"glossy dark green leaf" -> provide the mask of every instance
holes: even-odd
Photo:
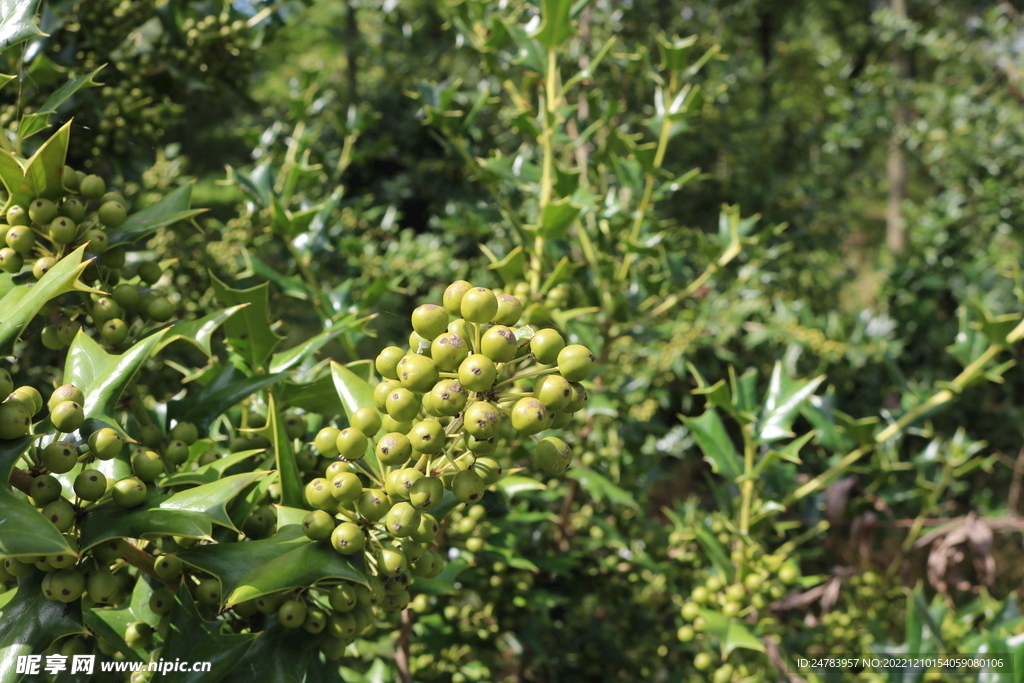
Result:
[[[284,683],[303,683],[303,681],[322,681],[309,668],[317,654],[318,639],[311,636],[303,629],[281,627],[275,616],[267,620],[272,624],[268,628],[258,635],[252,647],[233,669],[230,675],[231,683],[265,683],[269,681]]]
[[[783,371],[781,362],[776,362],[764,401],[760,421],[757,427],[757,434],[761,441],[766,442],[792,437],[791,425],[802,405],[825,379],[824,375],[811,380],[792,380],[786,377]]]
[[[172,475],[165,477],[160,481],[161,485],[166,487],[186,484],[197,485],[209,484],[221,478],[226,470],[236,464],[265,451],[265,449],[254,449],[256,450],[239,451],[218,459],[213,462],[190,471],[180,471]]]
[[[326,421],[345,411],[335,387],[333,377],[329,375],[311,382],[296,384],[288,383],[284,384],[281,391],[282,405],[292,407],[298,407],[308,411],[320,413]]]
[[[229,318],[245,306],[239,305],[211,313],[199,319],[182,321],[169,328],[160,346],[161,350],[175,340],[184,340],[191,343],[208,356],[212,356],[211,342],[214,332]]]
[[[241,304],[251,304],[226,322],[224,327],[232,350],[245,360],[252,371],[262,368],[274,349],[282,339],[271,330],[268,306],[269,282],[244,290],[233,289],[214,277],[212,279],[214,291],[218,301],[227,306],[235,306]]]
[[[84,408],[86,417],[112,422],[111,415],[117,402],[142,365],[155,351],[164,336],[165,330],[154,333],[136,343],[121,355],[108,354],[97,342],[82,331],[78,332],[68,351],[63,381],[73,384],[82,390],[86,397]]]
[[[27,501],[14,495],[7,483],[13,469],[21,456],[31,445],[32,437],[27,436],[16,440],[0,441],[0,512],[0,557],[68,553],[73,554],[64,537],[51,522]]]
[[[71,122],[68,122],[44,143],[30,159],[23,160],[0,148],[0,178],[10,194],[6,207],[15,204],[26,206],[36,197],[41,196],[51,199],[58,199],[64,192],[62,177],[70,131]]]
[[[281,556],[255,568],[241,579],[237,587],[228,596],[228,603],[233,604],[269,593],[287,589],[309,586],[317,582],[332,579],[342,579],[362,583],[366,582],[363,572],[352,560],[341,555],[328,543],[318,543],[306,539],[305,543]]]
[[[718,639],[722,650],[723,658],[727,657],[736,649],[748,649],[760,652],[765,652],[765,646],[757,637],[753,635],[743,623],[727,617],[719,612],[702,608],[699,613],[705,620],[704,632],[714,636]]]
[[[714,535],[706,528],[699,526],[693,529],[693,533],[704,552],[728,583],[732,581],[735,570],[725,549]]]
[[[303,505],[303,483],[293,447],[293,440],[287,434],[273,395],[268,398],[268,416],[266,425],[262,428],[253,432],[266,438],[271,442],[275,459],[275,465],[281,486],[281,503],[286,506],[293,507],[299,507]]]
[[[57,639],[68,635],[85,632],[79,602],[68,605],[46,599],[42,593],[41,584],[43,575],[37,571],[20,579],[15,596],[0,608],[0,682],[18,681],[22,675],[15,672],[18,656],[39,655]]]
[[[685,424],[693,435],[705,458],[711,465],[713,470],[731,481],[735,481],[742,473],[740,456],[726,430],[724,424],[714,408],[710,408],[698,418],[682,417]]]
[[[855,441],[859,446],[872,446],[876,443],[874,435],[879,418],[876,416],[871,416],[864,418],[857,419],[833,408],[832,413],[843,431]]]
[[[546,485],[530,477],[513,475],[513,476],[504,477],[495,484],[495,488],[505,494],[506,497],[510,499],[522,493],[537,490],[546,490]]]
[[[352,317],[347,320],[338,322],[331,328],[287,350],[274,354],[271,358],[268,371],[272,373],[278,373],[289,369],[309,358],[325,345],[344,332],[370,319],[366,318],[359,320]]]
[[[521,245],[516,247],[512,250],[502,259],[498,259],[484,244],[480,244],[480,248],[491,262],[489,269],[497,271],[506,285],[512,285],[523,280],[525,271],[525,253]]]
[[[118,635],[118,640],[111,641],[114,645],[122,646],[127,649],[126,655],[130,654],[130,658],[136,661],[146,661],[149,653],[144,649],[132,649],[123,641],[123,636],[129,624],[136,622],[144,622],[155,628],[161,617],[150,609],[149,603],[154,590],[155,579],[140,574],[133,588],[128,604],[120,608],[115,609],[107,608],[87,610],[87,626],[93,621],[101,621],[114,633]]]
[[[226,364],[212,381],[193,395],[191,391],[184,399],[168,403],[168,416],[179,421],[188,421],[194,423],[202,434],[206,433],[214,420],[226,411],[259,390],[283,379],[288,374],[258,375],[249,378],[232,365]]]
[[[15,343],[31,319],[35,317],[46,302],[62,294],[76,290],[85,291],[94,291],[77,282],[79,277],[89,263],[82,263],[85,247],[83,246],[66,256],[36,283],[17,285],[0,300],[0,357],[13,354]]]
[[[538,232],[542,237],[555,240],[564,239],[568,228],[583,208],[573,204],[570,196],[547,204],[542,211],[538,227]]]
[[[372,386],[365,380],[354,373],[348,368],[332,360],[331,365],[331,372],[337,393],[346,412],[349,417],[358,409],[364,407],[374,407]],[[379,472],[380,465],[377,459],[371,442],[367,447],[367,452],[363,459],[370,467]]]
[[[268,472],[247,472],[222,478],[213,482],[174,493],[160,503],[161,509],[197,512],[205,515],[213,522],[229,528],[235,528],[226,512],[226,504],[249,485],[268,474]]]
[[[203,209],[190,209],[192,185],[189,183],[171,192],[160,200],[129,216],[119,228],[107,232],[109,246],[136,242],[160,229],[181,221],[190,219],[204,212]]]
[[[39,4],[39,0],[1,0],[0,5],[0,52],[31,38],[44,35],[37,25],[35,19]]]
[[[299,527],[295,525],[288,525],[279,528],[278,533],[266,539],[233,543],[201,545],[179,552],[178,557],[185,563],[214,575],[219,578],[222,584],[222,594],[228,596],[240,586],[244,580],[254,569],[285,555],[310,542]]]
[[[217,621],[208,622],[202,619],[186,586],[183,582],[177,592],[161,654],[163,659],[196,662],[210,662],[210,671],[176,671],[162,674],[159,679],[171,683],[216,683],[227,678],[249,650],[258,634],[226,634],[221,632],[221,623]]]
[[[45,128],[48,124],[49,115],[56,113],[58,107],[70,98],[75,93],[85,87],[94,87],[98,84],[91,80],[104,68],[101,66],[81,76],[71,78],[63,85],[51,94],[40,108],[36,111],[23,117],[18,127],[18,138],[24,140]]]
[[[604,501],[638,510],[639,506],[633,496],[600,473],[578,464],[567,472],[567,476],[576,479],[584,489],[600,501]]]
[[[558,47],[566,40],[576,33],[571,24],[571,16],[572,0],[542,0],[541,11],[542,22],[538,30],[531,36],[547,48],[554,49]]]

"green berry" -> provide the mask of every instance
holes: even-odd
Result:
[[[100,328],[100,336],[105,343],[112,345],[121,345],[127,338],[129,331],[127,324],[121,318],[114,318],[104,322]]]
[[[314,606],[309,608],[307,614],[306,618],[302,626],[308,633],[315,634],[322,632],[326,626],[328,617],[325,611]]]
[[[408,502],[399,502],[394,505],[384,517],[384,525],[388,533],[398,538],[409,536],[418,527],[419,521],[419,511]]]
[[[76,197],[72,196],[64,199],[61,204],[58,210],[60,215],[68,217],[74,222],[79,223],[85,218],[87,208],[83,202]]]
[[[682,617],[687,621],[691,622],[700,616],[700,608],[698,604],[694,602],[687,602],[683,604],[680,612]]]
[[[378,570],[383,576],[393,577],[403,573],[407,567],[407,560],[402,552],[391,548],[384,548],[378,557]]]
[[[328,458],[336,457],[339,453],[336,443],[340,430],[333,427],[324,427],[319,431],[314,439],[314,447],[321,456]]]
[[[444,379],[435,384],[428,395],[431,404],[439,415],[451,417],[461,413],[465,408],[468,398],[468,391],[455,379]]]
[[[412,421],[400,421],[396,420],[389,415],[385,414],[382,420],[382,427],[385,432],[390,433],[399,433],[405,435],[412,429]]]
[[[547,428],[551,420],[549,413],[541,401],[535,398],[521,398],[515,404],[511,413],[511,424],[516,430],[525,435],[535,434]]]
[[[40,226],[48,224],[56,218],[58,214],[58,209],[54,202],[48,199],[42,198],[37,198],[31,202],[28,208],[28,212],[30,220]]]
[[[93,469],[86,469],[77,475],[73,484],[73,488],[77,496],[83,500],[88,501],[95,501],[100,499],[107,491],[107,481],[105,475],[100,471]]]
[[[120,452],[124,442],[123,438],[112,428],[102,428],[92,434],[89,438],[90,453],[99,460],[109,460],[115,458]]]
[[[349,427],[340,431],[336,440],[336,446],[338,451],[341,456],[349,460],[358,460],[364,456],[369,442],[367,436],[357,429]]]
[[[451,491],[458,499],[464,503],[473,503],[479,501],[483,494],[486,488],[482,478],[476,473],[471,470],[465,470],[456,474],[453,479],[451,485]]]
[[[85,397],[82,391],[72,384],[66,384],[58,387],[53,391],[47,402],[47,406],[51,410],[58,404],[64,401],[74,401],[80,403],[85,403]]]
[[[170,588],[165,587],[161,587],[153,591],[149,601],[150,610],[160,616],[169,614],[174,604],[175,594]]]
[[[546,365],[554,364],[557,361],[558,355],[565,347],[564,341],[560,334],[555,330],[551,329],[544,329],[535,333],[530,342],[530,350],[539,363]]]
[[[482,287],[475,287],[466,291],[460,302],[460,309],[461,315],[467,322],[482,324],[493,320],[498,310],[498,302],[496,297],[490,289]]]
[[[63,489],[62,485],[58,479],[49,474],[34,476],[29,488],[29,495],[32,499],[32,503],[37,507],[42,507],[56,500],[61,496]]]
[[[75,517],[75,512],[71,504],[62,498],[58,499],[48,504],[41,510],[41,514],[49,520],[59,531],[63,533],[69,530],[74,523]]]
[[[315,478],[307,484],[304,490],[306,499],[310,506],[314,508],[331,512],[336,509],[337,503],[332,496],[330,482],[322,478]]]
[[[408,354],[401,359],[397,366],[398,378],[403,387],[416,393],[422,394],[430,391],[439,378],[438,369],[436,365],[431,359],[424,356],[413,354]]]
[[[36,242],[35,234],[30,227],[24,226],[14,226],[8,230],[5,239],[8,247],[12,249],[19,254],[26,254],[32,250]]]
[[[152,482],[164,472],[164,463],[161,457],[155,451],[143,448],[135,451],[132,455],[130,460],[133,473],[140,479],[145,482]]]
[[[442,298],[442,303],[445,309],[452,315],[457,316],[461,316],[461,304],[465,294],[473,287],[468,281],[460,280],[453,283],[446,288]],[[9,221],[12,225],[16,223]]]
[[[8,224],[12,226],[29,226],[31,222],[28,212],[26,208],[18,205],[13,205],[8,210],[6,215]]]
[[[333,498],[337,501],[347,503],[351,503],[358,499],[362,492],[362,483],[358,476],[354,473],[350,472],[337,472],[331,479],[330,489]]]
[[[34,571],[34,567],[32,563],[20,561],[12,557],[8,557],[3,560],[3,566],[6,572],[15,577],[26,576]]]
[[[464,387],[470,391],[482,392],[490,390],[494,383],[497,373],[494,361],[482,354],[474,354],[469,356],[460,365],[458,371],[458,380]]]
[[[585,407],[588,397],[587,393],[584,387],[577,382],[570,382],[570,385],[573,389],[573,395],[568,404],[563,408],[563,412],[574,413]]]
[[[7,369],[0,367],[0,397],[7,397],[14,389],[14,383],[9,371]]]
[[[501,465],[495,460],[491,458],[482,457],[476,459],[471,470],[479,475],[484,482],[485,486],[489,486],[499,480],[503,471]]]
[[[464,430],[469,434],[479,439],[486,439],[497,435],[501,419],[499,410],[494,405],[484,401],[475,401],[466,408],[463,414],[464,424]]]
[[[547,473],[556,476],[564,473],[571,463],[572,455],[570,447],[563,441],[556,437],[546,437],[539,442],[535,449],[533,458],[534,464]]]
[[[410,440],[406,435],[396,432],[392,432],[385,435],[378,440],[375,450],[375,453],[379,461],[386,466],[399,466],[403,465],[408,461],[412,454],[412,446]]]
[[[365,540],[363,531],[359,526],[350,522],[343,522],[334,529],[330,536],[332,545],[338,552],[344,555],[352,555],[362,551]]]
[[[148,285],[153,285],[159,281],[163,274],[163,272],[158,263],[152,262],[145,262],[139,265],[137,273],[141,280]]]
[[[173,439],[167,443],[162,453],[162,458],[171,464],[177,466],[186,462],[190,454],[189,446],[183,441],[178,439]]]
[[[48,232],[50,240],[54,243],[60,245],[66,245],[74,242],[78,234],[78,227],[75,222],[69,218],[61,216],[53,219],[48,226]]]
[[[115,483],[112,494],[114,502],[120,507],[125,509],[134,507],[142,503],[146,496],[147,488],[145,483],[140,479],[136,477],[127,477]]]
[[[436,537],[439,530],[439,526],[435,518],[431,514],[422,513],[420,517],[420,522],[417,528],[411,535],[412,540],[422,543],[432,543]]]
[[[726,663],[717,669],[712,676],[713,683],[727,683],[731,680],[733,673],[733,669],[732,665]]]
[[[43,449],[41,453],[41,460],[43,465],[51,472],[57,474],[65,473],[70,471],[77,465],[78,459],[78,454],[76,449],[71,443],[64,441],[57,441],[50,444]]]
[[[99,561],[109,565],[122,557],[125,549],[125,543],[123,538],[116,538],[107,540],[92,548],[91,552]]]
[[[746,589],[741,583],[730,584],[726,589],[725,594],[727,601],[739,602],[745,599],[746,595]]]
[[[31,416],[35,416],[42,408],[44,404],[42,397],[38,390],[31,386],[26,385],[17,388],[8,396],[8,400],[19,402],[28,410]]]
[[[434,454],[440,452],[445,444],[445,436],[444,429],[438,421],[427,419],[416,423],[407,435],[409,441],[413,449],[420,453]]]
[[[58,324],[57,329],[58,336],[63,346],[71,345],[81,328],[81,324],[76,321],[66,320]]]
[[[383,349],[378,355],[375,360],[375,369],[383,378],[394,380],[398,380],[397,367],[398,362],[405,356],[405,352],[400,347],[394,346],[390,346]]]
[[[523,305],[520,299],[515,296],[507,294],[502,294],[497,296],[498,304],[498,309],[493,321],[499,325],[512,326],[517,324],[522,317],[523,309]]]
[[[100,568],[89,577],[86,582],[86,590],[89,598],[99,605],[110,604],[119,591],[120,583],[107,568]]]
[[[444,496],[444,487],[442,482],[439,478],[423,476],[412,482],[408,489],[408,498],[410,503],[416,508],[420,510],[429,510],[438,504]]]
[[[134,308],[137,304],[139,299],[138,289],[136,286],[128,284],[118,284],[112,291],[112,297],[116,303],[124,309]]]
[[[282,604],[278,611],[278,618],[280,623],[287,628],[297,628],[303,625],[307,616],[307,608],[305,604],[297,600],[288,600]]]
[[[435,578],[442,572],[444,565],[444,561],[441,555],[437,551],[431,550],[420,557],[412,566],[410,570],[414,576],[425,578]]]
[[[352,415],[350,419],[351,426],[363,433],[366,437],[371,438],[375,436],[380,430],[382,426],[382,419],[380,413],[374,409],[365,407],[356,410]]]
[[[108,237],[102,230],[96,229],[88,229],[83,236],[83,240],[89,243],[89,252],[96,254],[103,254],[108,250],[109,244]]]
[[[574,390],[567,379],[559,375],[552,374],[539,378],[536,382],[533,389],[534,396],[550,411],[554,412],[562,410],[567,406],[574,395]]]
[[[100,206],[97,213],[100,222],[106,227],[110,229],[117,229],[125,222],[127,215],[125,207],[120,202],[114,201],[107,201]]]
[[[702,651],[694,657],[694,667],[700,671],[704,671],[710,668],[713,662],[711,655]]]
[[[388,495],[393,501],[404,500],[408,499],[410,489],[415,481],[425,476],[414,468],[408,467],[406,468],[398,469],[388,473],[385,480],[385,490]]]
[[[22,256],[13,249],[8,248],[0,248],[0,269],[7,273],[19,273],[24,264],[24,260]]]
[[[103,194],[99,201],[101,206],[108,202],[115,202],[123,205],[126,203],[124,196],[120,192],[114,191],[108,191]]]
[[[106,185],[104,180],[100,177],[96,175],[87,175],[80,180],[79,189],[80,193],[88,199],[93,200],[99,199],[106,193]]]
[[[333,610],[343,613],[353,610],[357,604],[357,593],[354,586],[347,584],[340,584],[331,589],[328,598],[330,604]]]
[[[126,250],[120,246],[116,246],[110,248],[105,251],[102,260],[105,267],[113,269],[117,269],[124,266],[126,258]]]
[[[41,279],[57,262],[55,258],[51,257],[43,257],[36,260],[33,266],[32,272],[34,277],[37,279]]]
[[[415,419],[419,412],[421,407],[421,400],[418,395],[408,389],[400,386],[389,393],[386,400],[386,411],[393,419],[403,422],[410,422]]]
[[[469,346],[461,336],[451,332],[444,332],[432,340],[430,348],[430,356],[440,370],[448,372],[455,372],[459,366],[469,355]]]
[[[92,316],[94,321],[99,325],[109,320],[119,318],[123,315],[123,311],[119,305],[110,297],[103,297],[96,301],[92,309]]]
[[[401,387],[401,383],[396,380],[385,380],[377,384],[373,391],[373,395],[374,405],[377,410],[382,413],[386,413],[386,400],[391,392]]]
[[[164,554],[157,557],[154,563],[154,572],[161,578],[168,581],[173,580],[180,576],[183,570],[183,564],[177,556],[172,554]]]
[[[40,332],[40,339],[44,347],[51,350],[59,350],[64,346],[60,341],[55,325],[49,325],[42,328]]]
[[[322,510],[314,510],[306,515],[302,521],[302,529],[305,535],[312,540],[321,541],[330,538],[335,527],[334,518],[329,514]]]
[[[413,329],[423,338],[429,341],[446,331],[449,321],[447,312],[443,307],[432,304],[425,304],[416,308],[413,312],[411,318]]]
[[[195,596],[198,602],[202,604],[213,606],[219,605],[221,598],[221,584],[219,580],[215,578],[207,578],[200,581],[195,590]]]
[[[291,439],[301,439],[306,433],[307,429],[307,425],[305,417],[297,413],[289,412],[283,415],[282,420],[286,435]]]
[[[497,449],[497,442],[494,436],[483,438],[478,438],[470,434],[466,441],[467,448],[476,455],[484,455],[492,453]]]
[[[383,518],[391,507],[392,503],[384,490],[378,489],[364,489],[360,496],[356,502],[356,510],[363,517],[371,521],[375,522]]]
[[[569,382],[579,382],[588,378],[593,371],[596,359],[587,347],[577,344],[564,347],[557,355],[558,372]]]
[[[329,636],[320,641],[318,648],[327,661],[335,661],[339,660],[343,657],[348,646],[347,640],[332,636]],[[331,615],[328,622],[329,626],[332,620],[338,615]]]
[[[0,439],[20,438],[28,434],[32,424],[32,417],[23,404],[18,401],[8,399],[0,404]]]
[[[508,362],[515,357],[518,347],[518,342],[513,331],[508,326],[496,325],[488,329],[481,338],[481,353],[496,363]]]
[[[172,317],[174,310],[172,305],[166,298],[158,297],[151,300],[146,308],[146,314],[149,319],[157,323],[165,322]]]
[[[259,597],[255,599],[256,608],[261,613],[267,615],[276,613],[284,600],[283,594],[279,593],[271,593]]]
[[[81,571],[71,568],[56,571],[53,575],[49,585],[50,590],[53,595],[53,599],[66,603],[72,602],[82,596],[86,588],[86,581]]]

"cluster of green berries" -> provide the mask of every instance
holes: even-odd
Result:
[[[105,294],[80,295],[77,300],[67,296],[47,303],[40,314],[48,323],[42,328],[41,341],[46,348],[56,350],[69,345],[82,326],[81,320],[91,319],[98,337],[105,345],[116,348],[131,342],[133,313],[141,320],[136,333],[148,322],[158,324],[168,321],[174,314],[174,305],[152,287],[163,277],[164,272],[158,263],[150,262],[127,263],[127,252],[122,245],[109,245],[108,231],[121,227],[127,219],[126,200],[118,191],[108,191],[104,179],[64,166],[62,191],[49,197],[38,197],[25,205],[9,204],[0,227],[0,270],[9,273],[29,272],[37,279],[43,278],[65,255],[84,244],[92,258],[81,279]]]

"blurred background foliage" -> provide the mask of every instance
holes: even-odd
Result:
[[[573,445],[579,464],[561,481],[489,495],[483,506],[456,514],[448,528],[464,563],[420,610],[408,654],[413,677],[421,681],[769,680],[785,652],[1007,651],[1019,649],[1021,430],[1018,353],[991,321],[1022,309],[1024,26],[1017,2],[743,0],[542,2],[545,13],[572,18],[563,36],[536,3],[444,0],[46,2],[41,27],[50,34],[19,52],[25,88],[4,93],[0,125],[17,125],[19,111],[40,110],[54,85],[106,64],[87,87],[53,110],[52,121],[76,114],[71,163],[125,180],[145,205],[149,192],[196,181],[193,204],[210,208],[197,224],[161,233],[148,248],[183,263],[178,288],[198,311],[209,296],[210,274],[245,287],[271,280],[277,332],[302,340],[360,312],[378,314],[364,330],[339,335],[324,352],[344,362],[369,357],[406,334],[402,317],[457,277],[514,292],[530,302],[531,312],[597,350],[600,358],[585,427]],[[701,605],[736,618],[745,637],[692,627],[694,590],[755,574],[744,596]],[[912,412],[995,344],[1001,355],[954,387],[957,398],[937,413]],[[392,666],[394,639],[387,636],[346,663],[348,681]],[[772,400],[800,395],[777,437],[749,428],[744,409],[769,420]],[[895,209],[906,230],[902,249],[892,246],[893,163],[907,176]],[[729,473],[726,459],[749,451],[772,464]]]

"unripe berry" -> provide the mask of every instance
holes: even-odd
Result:
[[[172,305],[166,298],[158,297],[151,300],[146,307],[146,316],[153,321],[158,323],[165,322],[171,318],[174,310]]]
[[[112,297],[116,303],[124,309],[134,308],[138,302],[139,296],[137,287],[129,284],[119,284],[112,290]]]
[[[104,322],[100,328],[100,335],[104,342],[111,345],[121,345],[127,338],[129,331],[127,324],[120,318],[114,318]]]
[[[31,221],[28,212],[26,208],[18,205],[12,205],[6,213],[7,223],[12,226],[29,226]]]
[[[278,611],[278,618],[280,623],[287,628],[297,628],[303,625],[307,616],[307,608],[304,603],[296,600],[290,600],[283,603]]]
[[[363,433],[366,437],[371,438],[379,432],[382,426],[382,418],[378,411],[367,407],[356,409],[350,419],[351,426]]]
[[[403,553],[390,548],[384,548],[380,553],[378,560],[378,570],[382,575],[392,577],[404,572],[407,566],[407,561]]]
[[[121,226],[125,222],[127,215],[125,207],[120,202],[114,201],[107,201],[101,205],[98,210],[97,215],[101,223],[106,227],[110,229],[115,229]]]
[[[491,458],[482,457],[476,459],[471,470],[479,475],[484,482],[484,486],[489,486],[499,480],[503,471],[501,465],[495,460]]]
[[[362,458],[365,454],[369,441],[363,433],[357,429],[349,427],[340,431],[336,440],[336,446],[338,451],[341,456],[349,460],[356,460]]]
[[[80,223],[85,217],[87,208],[83,202],[76,197],[72,196],[64,199],[59,208],[60,215],[66,216],[76,223]]]
[[[463,415],[465,432],[479,439],[485,439],[496,436],[500,425],[501,418],[498,409],[493,405],[484,401],[475,401],[467,407]]]
[[[533,391],[535,398],[551,411],[558,411],[563,410],[574,396],[574,391],[568,380],[559,375],[552,374],[539,378],[535,383]]]
[[[409,490],[414,482],[424,476],[420,471],[410,467],[390,471],[386,476],[385,481],[385,489],[391,501],[408,500]]]
[[[375,359],[375,369],[383,378],[395,380],[398,379],[397,368],[398,362],[404,357],[405,353],[400,347],[394,346],[389,346],[382,350]]]
[[[78,227],[75,222],[69,218],[61,216],[53,219],[48,226],[48,232],[50,240],[54,243],[60,245],[65,245],[70,244],[75,241],[78,233]]]
[[[469,346],[460,335],[450,332],[446,332],[437,336],[432,342],[430,348],[431,358],[440,370],[450,372],[457,370],[459,366],[469,355]]]
[[[588,397],[587,393],[584,387],[577,382],[570,382],[570,385],[573,389],[573,395],[568,404],[562,410],[563,412],[574,413],[585,407]]]
[[[52,473],[59,474],[68,472],[76,466],[78,461],[78,454],[76,449],[71,443],[63,441],[57,441],[50,444],[43,449],[41,453],[41,460],[43,465]]]
[[[119,582],[107,568],[101,568],[94,572],[88,579],[86,583],[86,590],[90,599],[99,604],[110,604],[114,597],[116,596],[119,589]]]
[[[93,456],[100,460],[109,460],[115,458],[120,452],[124,441],[120,435],[113,429],[109,428],[103,428],[93,433],[89,438],[89,444],[90,450]]]
[[[88,175],[80,180],[79,189],[80,193],[88,199],[93,200],[100,199],[106,191],[106,185],[104,180],[100,177],[96,175]]]
[[[92,309],[92,316],[95,322],[100,325],[107,320],[118,318],[123,314],[121,307],[112,298],[104,297],[96,301]]]
[[[547,473],[555,476],[562,475],[571,463],[572,455],[570,447],[563,441],[555,437],[546,437],[540,441],[535,448],[533,460],[535,464]]]
[[[93,469],[87,469],[78,474],[73,484],[73,488],[77,496],[83,500],[88,501],[94,501],[98,500],[106,493],[107,487],[107,483],[105,475],[97,470]]]
[[[31,221],[38,225],[43,226],[54,220],[58,214],[57,206],[51,200],[43,198],[37,198],[31,202],[28,208],[28,213]]]
[[[7,246],[19,254],[27,254],[35,245],[36,240],[35,235],[31,228],[26,226],[14,226],[8,230],[5,238]]]
[[[48,474],[35,476],[29,488],[29,494],[33,504],[37,507],[42,507],[60,498],[63,488],[59,480]]]
[[[384,490],[378,489],[364,489],[360,496],[356,502],[356,510],[363,517],[371,521],[375,522],[381,519],[391,507],[392,503]]]
[[[444,428],[435,420],[422,420],[416,423],[407,435],[413,449],[420,453],[435,454],[444,448],[445,442]]]
[[[423,512],[420,517],[420,522],[417,528],[411,535],[412,540],[421,543],[432,543],[436,537],[439,530],[439,526],[435,518],[431,515]]]
[[[444,487],[442,482],[439,478],[433,477],[420,477],[411,483],[408,489],[408,498],[410,503],[416,508],[420,510],[428,510],[434,507],[442,500],[444,493]]]
[[[349,503],[358,499],[362,492],[362,483],[358,476],[352,472],[338,472],[331,479],[330,489],[332,496],[336,501]]]
[[[386,411],[393,419],[403,422],[410,422],[415,419],[421,407],[421,400],[417,395],[407,388],[401,387],[390,392],[386,399]]]
[[[544,329],[535,333],[530,342],[530,351],[536,358],[538,362],[545,365],[549,365],[553,364],[557,361],[558,355],[565,347],[564,341],[560,334],[555,330],[551,329]]]
[[[74,523],[75,517],[75,512],[73,507],[67,501],[62,498],[58,499],[48,504],[41,510],[41,514],[49,520],[59,531],[63,533],[69,530]]]
[[[523,309],[523,305],[520,299],[515,296],[507,294],[502,294],[497,296],[498,304],[498,310],[494,318],[494,322],[499,325],[512,326],[517,324],[522,316]]]
[[[459,381],[467,390],[481,392],[487,391],[493,386],[497,373],[494,361],[482,354],[473,354],[460,364],[458,372]]]
[[[343,522],[334,529],[331,535],[331,542],[334,548],[340,553],[344,555],[352,555],[362,551],[365,542],[363,530],[357,525],[350,522]]]
[[[511,413],[511,424],[516,430],[525,435],[535,434],[547,428],[551,420],[548,411],[540,401],[535,398],[521,398],[515,404]]]
[[[456,379],[444,379],[435,384],[428,395],[431,404],[439,416],[454,416],[462,412],[467,404],[468,392]]]
[[[411,572],[414,576],[426,578],[434,578],[440,574],[444,566],[444,561],[441,555],[436,551],[432,550],[427,552],[416,561],[411,568]]]
[[[135,451],[131,457],[131,466],[134,474],[140,479],[145,482],[152,482],[164,472],[164,463],[160,456],[154,451],[143,448]]]
[[[311,507],[331,512],[336,509],[337,504],[331,493],[330,483],[326,480],[322,478],[315,478],[306,485],[304,490],[306,499]]]
[[[357,593],[354,586],[347,584],[340,584],[331,589],[328,599],[332,609],[338,612],[345,613],[354,609],[357,604]]]
[[[438,369],[436,365],[431,359],[424,356],[413,354],[408,354],[401,359],[397,365],[398,379],[403,387],[417,393],[422,394],[430,391],[439,379]]]
[[[416,308],[412,313],[411,320],[413,328],[421,337],[429,341],[446,331],[449,320],[446,310],[440,306],[432,304],[425,304]]]
[[[64,346],[70,345],[74,340],[81,328],[80,322],[67,320],[58,324],[57,329],[58,338]]]
[[[473,288],[469,282],[463,280],[459,280],[448,286],[443,294],[442,301],[444,308],[453,315],[457,316],[461,316],[461,304],[466,292]],[[15,222],[8,220],[13,225]]]
[[[460,302],[460,308],[461,316],[469,322],[480,324],[486,323],[493,320],[498,310],[498,302],[496,297],[490,289],[482,287],[475,287],[466,291]]]
[[[379,461],[386,466],[400,466],[406,463],[412,455],[412,446],[408,437],[403,434],[393,432],[384,435],[378,442],[375,449],[375,453]]]
[[[401,388],[401,384],[397,380],[385,380],[377,384],[373,391],[373,395],[374,405],[377,410],[382,413],[386,413],[386,400],[391,392],[396,389]]]
[[[511,361],[516,355],[518,344],[515,334],[510,328],[500,325],[494,325],[481,337],[481,353],[496,363]]]
[[[149,606],[151,610],[159,616],[163,616],[169,614],[174,604],[174,592],[169,588],[165,587],[161,587],[153,591],[149,601]]]
[[[6,398],[8,402],[12,401],[21,403],[29,412],[30,416],[35,416],[42,408],[44,404],[41,394],[32,386],[25,385],[17,388]]]
[[[103,254],[109,249],[109,243],[107,235],[102,230],[96,229],[91,229],[86,231],[83,236],[83,240],[89,243],[88,251],[94,254]]]
[[[14,383],[9,371],[7,369],[0,367],[0,398],[8,396],[14,389]]]
[[[5,248],[0,248],[0,269],[7,273],[19,273],[24,264],[24,260],[22,256],[13,249],[7,247]]]
[[[76,569],[69,568],[60,570],[54,573],[49,586],[55,600],[66,603],[72,602],[82,596],[86,588],[86,582],[82,572]]]
[[[198,602],[202,604],[214,606],[219,604],[221,600],[221,582],[216,578],[207,578],[200,581],[195,590],[195,595]]]
[[[142,503],[146,496],[147,487],[145,483],[140,479],[136,477],[129,477],[120,480],[115,483],[112,494],[114,502],[120,507],[125,509],[134,507]]]
[[[398,538],[408,537],[417,528],[419,521],[419,511],[408,502],[399,502],[392,507],[385,516],[384,521],[384,525],[388,533]]]
[[[593,371],[596,359],[587,347],[577,344],[564,347],[557,355],[558,371],[568,382],[579,382],[588,378]]]
[[[72,384],[66,384],[58,387],[53,391],[47,402],[47,406],[51,410],[58,404],[64,401],[74,401],[80,403],[85,403],[85,397],[82,391]]]
[[[51,257],[44,257],[37,259],[33,266],[32,274],[37,279],[41,279],[57,262],[55,258]]]
[[[451,485],[452,492],[458,499],[464,503],[471,503],[476,502],[482,497],[486,487],[480,476],[471,470],[465,470],[456,474],[453,479]]]
[[[180,465],[187,461],[190,453],[189,446],[183,441],[177,439],[173,439],[167,444],[162,453],[162,458],[167,462],[175,466]]]

